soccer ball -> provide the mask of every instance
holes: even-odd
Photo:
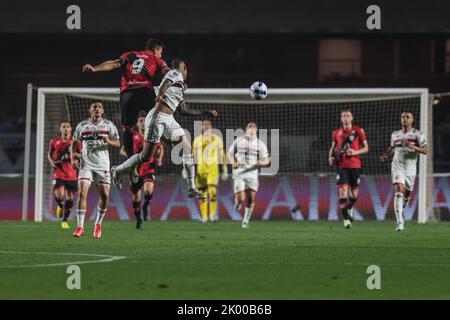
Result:
[[[254,99],[258,100],[260,99],[264,99],[267,97],[268,91],[267,87],[263,82],[257,81],[258,82],[254,82],[250,87],[250,96]]]

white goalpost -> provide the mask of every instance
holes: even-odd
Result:
[[[323,175],[335,176],[333,170],[328,168],[325,161],[331,139],[331,133],[339,124],[339,111],[346,107],[355,112],[355,124],[366,129],[370,148],[369,156],[363,158],[364,167],[363,174],[376,178],[382,176],[384,184],[390,176],[390,167],[378,161],[379,152],[388,147],[391,132],[400,127],[400,112],[410,110],[416,115],[416,127],[426,134],[431,148],[432,120],[432,105],[427,88],[351,88],[319,89],[269,89],[268,99],[260,101],[251,100],[248,89],[208,89],[189,89],[186,93],[186,101],[196,108],[215,108],[220,113],[215,125],[220,129],[242,127],[245,121],[256,120],[263,127],[280,129],[280,175],[324,176]],[[100,99],[108,104],[105,108],[106,118],[111,119],[119,128],[120,122],[119,89],[115,88],[56,88],[45,87],[37,89],[37,108],[36,141],[28,143],[36,143],[36,159],[25,158],[27,168],[31,160],[36,162],[34,221],[39,222],[52,217],[51,206],[52,198],[50,169],[46,159],[48,140],[56,135],[57,126],[61,120],[69,120],[74,128],[81,119],[88,117],[87,108],[93,100]],[[420,155],[418,175],[418,186],[415,191],[418,203],[414,215],[419,223],[426,223],[432,208],[432,157]],[[183,128],[191,132],[193,119],[176,116]],[[117,150],[112,153],[112,165],[120,161]],[[172,164],[166,164],[163,175],[174,171]]]

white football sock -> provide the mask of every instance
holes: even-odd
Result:
[[[397,221],[398,222],[402,223],[404,222],[403,217],[403,209],[404,197],[403,193],[399,192],[396,192],[394,198],[394,208]]]
[[[254,204],[253,204],[249,207],[245,207],[245,210],[243,222],[244,223],[246,224],[249,223],[253,210],[254,206]]]
[[[84,227],[84,223],[85,217],[86,209],[78,209],[77,212],[77,226],[80,227]]]
[[[106,213],[107,208],[103,209],[99,208],[97,210],[97,214],[95,222],[95,224],[102,224],[103,219]]]
[[[186,170],[187,176],[187,180],[188,188],[191,189],[195,188],[195,183],[194,179],[195,175],[195,167],[193,162],[193,158],[192,154],[188,154],[188,155],[183,154],[182,158],[184,169]]]
[[[116,172],[119,174],[123,172],[124,171],[130,170],[133,167],[141,163],[142,163],[140,153],[136,154],[135,154],[128,159],[124,162],[118,166],[117,165]]]

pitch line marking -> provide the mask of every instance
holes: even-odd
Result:
[[[78,253],[56,252],[30,252],[8,251],[0,251],[0,254],[21,254],[44,255],[55,255],[78,256],[100,257],[104,259],[97,260],[77,261],[43,264],[21,265],[0,266],[1,269],[20,268],[27,268],[50,267],[71,265],[89,264],[100,263],[107,263],[119,260],[125,259],[125,256],[116,256],[100,254]]]

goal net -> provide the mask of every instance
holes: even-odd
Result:
[[[415,115],[415,127],[420,129],[431,142],[431,105],[428,100],[428,89],[273,89],[266,100],[258,101],[250,99],[247,89],[189,89],[185,98],[192,108],[218,110],[219,116],[213,120],[213,126],[222,132],[225,145],[230,145],[233,140],[227,139],[226,130],[243,128],[248,121],[255,121],[260,129],[266,129],[269,151],[278,164],[277,175],[262,175],[254,214],[257,219],[334,220],[339,219],[337,191],[335,187],[335,171],[327,165],[327,157],[333,130],[340,126],[340,112],[344,109],[353,110],[354,124],[366,129],[370,152],[362,156],[363,164],[359,198],[354,210],[357,220],[377,220],[394,219],[395,215],[392,208],[393,192],[390,176],[390,164],[380,162],[379,156],[389,145],[392,131],[400,129],[400,112],[409,111]],[[112,120],[120,128],[120,115],[118,89],[102,88],[39,88],[38,96],[35,220],[54,219],[54,204],[51,179],[51,168],[46,158],[48,141],[57,135],[60,122],[69,119],[74,129],[79,121],[89,118],[88,107],[94,100],[103,100],[105,107],[105,118]],[[183,199],[184,185],[180,175],[181,166],[172,162],[169,149],[162,168],[157,171],[158,180],[151,208],[151,219],[200,219],[198,207],[194,200]],[[418,175],[414,195],[405,211],[405,219],[425,223],[432,207],[432,160],[429,156],[420,156]],[[112,188],[109,216],[124,219],[132,218],[131,198],[129,190],[118,191]],[[232,202],[232,180],[219,184],[219,218],[239,220],[240,216],[234,210]],[[194,124],[203,118],[185,116],[177,112],[175,118],[193,139],[195,134]],[[123,161],[117,148],[110,148],[111,166]],[[95,211],[96,196],[92,186],[88,206],[88,214]]]

